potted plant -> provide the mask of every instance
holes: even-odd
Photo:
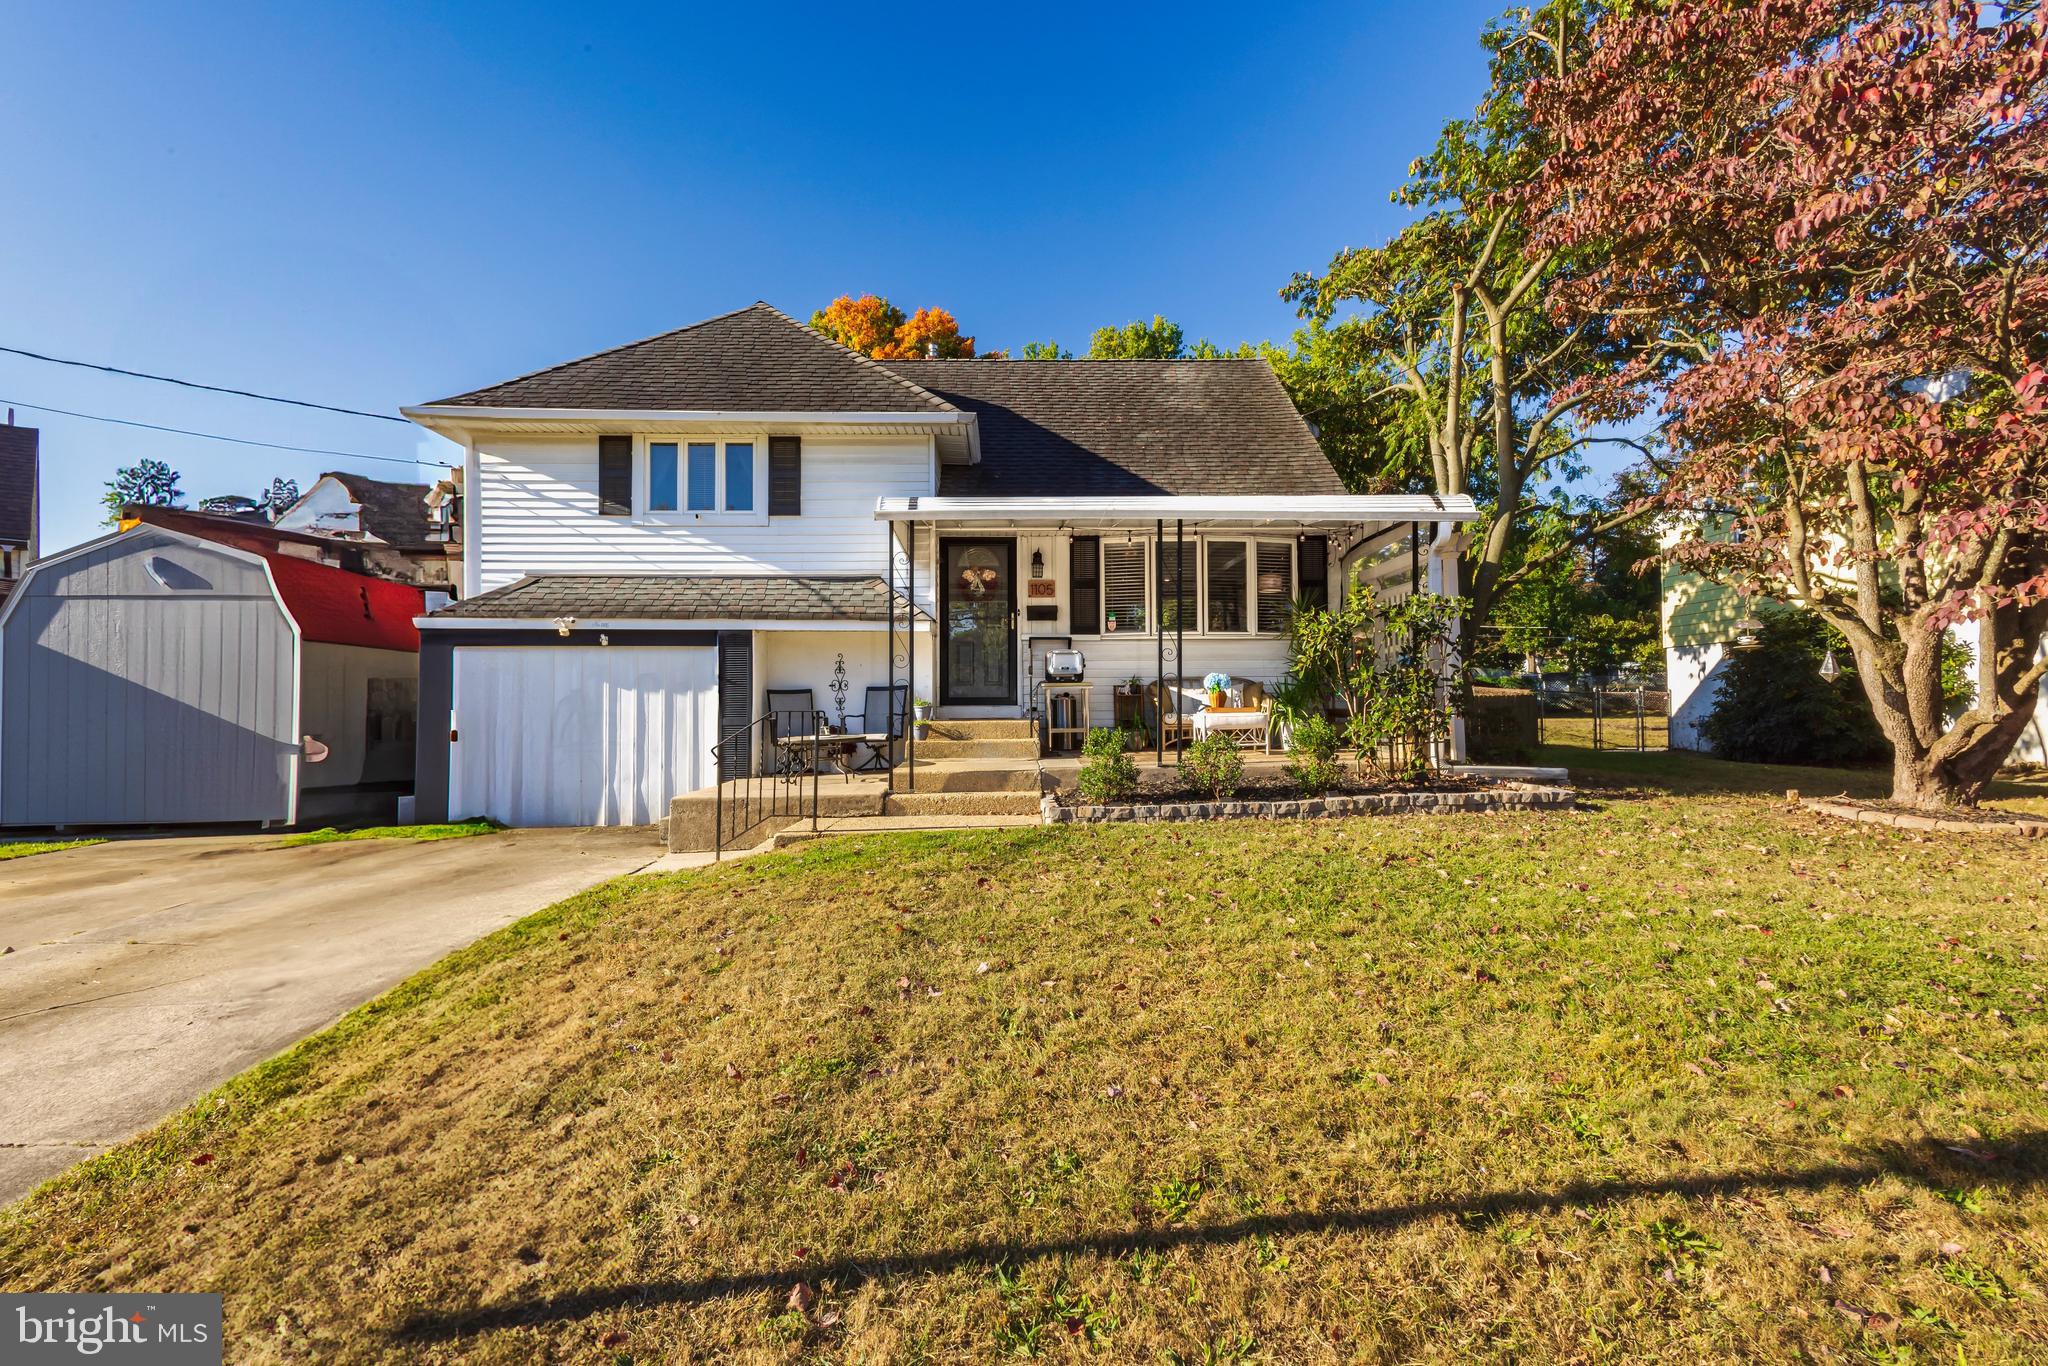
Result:
[[[928,699],[918,698],[913,700],[913,724],[914,738],[920,742],[928,738],[930,720],[931,704]]]
[[[1213,709],[1223,708],[1225,701],[1225,694],[1232,684],[1231,675],[1220,671],[1212,671],[1205,676],[1203,683],[1208,699],[1208,705]]]

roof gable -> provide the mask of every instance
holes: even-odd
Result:
[[[1347,489],[1275,376],[1263,359],[1105,361],[915,360],[885,364],[977,417],[981,457],[977,464],[943,466],[937,491],[942,496],[1336,495]]]
[[[740,310],[445,399],[425,406],[683,412],[952,412],[952,405],[881,365],[815,332],[762,301]]]

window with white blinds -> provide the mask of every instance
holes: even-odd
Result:
[[[1142,542],[1113,542],[1105,538],[1101,545],[1101,573],[1104,613],[1102,627],[1105,633],[1142,633],[1150,628],[1146,613],[1148,597],[1146,545]]]
[[[1286,629],[1288,610],[1293,598],[1294,545],[1290,542],[1258,542],[1256,549],[1256,585],[1257,629],[1263,633],[1279,633]]]

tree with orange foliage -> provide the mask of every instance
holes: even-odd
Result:
[[[921,308],[908,318],[885,297],[867,293],[857,298],[845,294],[811,316],[811,327],[851,349],[876,359],[918,359],[934,353],[941,358],[972,358],[975,354],[973,337],[961,335],[954,315],[942,308]]]

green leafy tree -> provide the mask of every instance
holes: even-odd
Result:
[[[1151,322],[1134,321],[1121,326],[1107,326],[1097,329],[1092,335],[1088,359],[1184,359],[1190,356],[1182,327],[1156,314]]]
[[[1073,359],[1072,352],[1061,346],[1055,341],[1050,340],[1042,342],[1026,342],[1021,349],[1021,359],[1029,361],[1067,360]]]
[[[180,474],[163,461],[145,459],[134,465],[117,468],[113,479],[107,481],[102,501],[106,510],[105,525],[119,524],[121,507],[128,505],[171,507],[182,506],[184,495],[179,486]]]
[[[1610,7],[1587,0],[1553,0],[1535,8],[1519,8],[1487,26],[1480,39],[1489,56],[1490,84],[1472,116],[1450,122],[1392,198],[1420,217],[1381,246],[1341,251],[1321,274],[1298,274],[1283,293],[1321,333],[1319,368],[1346,367],[1369,381],[1361,393],[1347,395],[1347,477],[1361,487],[1426,487],[1445,495],[1471,495],[1484,506],[1467,562],[1468,634],[1488,621],[1501,594],[1524,572],[1516,563],[1516,540],[1528,527],[1523,508],[1545,485],[1576,473],[1572,454],[1602,437],[1581,425],[1580,411],[1590,400],[1580,382],[1624,363],[1630,350],[1594,317],[1561,323],[1545,306],[1546,290],[1599,258],[1599,241],[1538,244],[1525,195],[1554,149],[1526,115],[1525,96],[1537,82],[1558,79],[1587,60],[1591,24]],[[1611,517],[1574,527],[1574,535],[1591,535]]]

